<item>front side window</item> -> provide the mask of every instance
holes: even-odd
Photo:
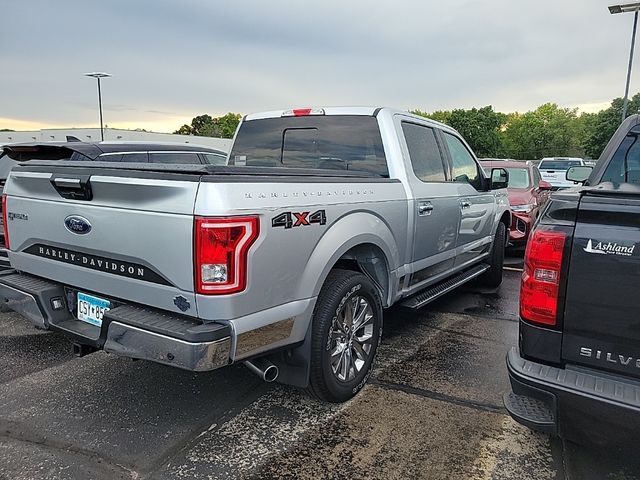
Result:
[[[453,181],[458,182],[465,182],[470,184],[477,190],[481,190],[481,178],[478,166],[471,154],[460,140],[456,137],[443,131],[443,135],[447,144],[452,160],[452,171]]]
[[[623,141],[609,163],[600,182],[627,183],[640,184],[640,140],[637,133],[631,132]]]
[[[432,128],[407,122],[402,122],[402,127],[408,150],[413,170],[417,178],[424,182],[440,182],[445,181],[445,175],[441,152],[437,142],[434,130]]]

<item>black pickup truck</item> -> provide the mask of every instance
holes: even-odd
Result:
[[[526,250],[520,300],[519,350],[514,349],[507,354],[507,364],[512,390],[504,396],[506,408],[514,419],[531,428],[553,434],[572,441],[594,445],[628,444],[640,438],[640,115],[635,115],[625,120],[608,144],[595,167],[572,167],[567,173],[567,179],[582,182],[582,186],[554,194],[537,222]]]

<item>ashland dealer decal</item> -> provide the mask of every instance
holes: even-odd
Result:
[[[582,249],[587,253],[605,255],[609,254],[621,256],[632,256],[634,253],[636,245],[634,244],[628,245],[620,244],[616,242],[606,242],[589,239],[586,246]]]
[[[103,257],[71,250],[39,244],[35,244],[23,251],[30,254],[62,262],[117,275],[159,284],[170,285],[168,281],[157,273],[148,267],[133,263]]]

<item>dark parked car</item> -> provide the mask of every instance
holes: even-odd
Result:
[[[524,247],[526,243],[533,225],[539,213],[546,202],[552,188],[551,184],[543,180],[536,166],[530,163],[504,160],[481,160],[484,170],[489,171],[493,168],[504,168],[509,172],[508,196],[511,207],[512,217],[512,222],[510,227],[509,238],[510,245],[516,247]]]
[[[0,190],[2,189],[12,167],[23,161],[36,160],[61,160],[86,161],[157,163],[186,164],[201,164],[222,165],[226,164],[227,153],[221,150],[199,145],[165,142],[157,142],[153,143],[145,142],[101,142],[97,143],[81,142],[49,142],[45,143],[25,143],[4,145],[0,154]],[[0,234],[0,269],[9,268],[9,263],[4,245],[4,236]]]
[[[11,144],[3,146],[0,156],[0,184],[3,185],[12,166],[22,161],[35,160],[109,161],[114,162],[201,164],[224,165],[226,161],[227,153],[221,150],[199,145],[165,142],[47,142],[45,143],[29,143]]]
[[[640,122],[640,116],[635,115],[625,120],[608,144],[595,167],[577,165],[566,172],[567,181],[584,182],[583,186],[555,193],[536,224],[526,250],[520,300],[519,350],[508,352],[507,363],[512,389],[505,397],[505,407],[519,423],[575,441],[605,446],[635,445],[640,435]]]

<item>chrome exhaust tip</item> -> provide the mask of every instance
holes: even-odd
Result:
[[[276,380],[279,375],[279,371],[278,367],[268,360],[264,358],[256,358],[256,359],[245,361],[244,364],[246,367],[258,376],[264,381],[270,383]]]

